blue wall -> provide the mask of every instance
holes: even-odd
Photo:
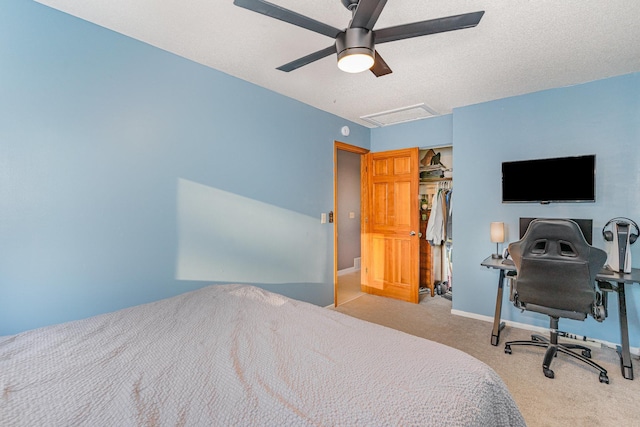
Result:
[[[41,5],[18,0],[4,0],[0,20],[0,336],[48,324],[80,318],[185,292],[215,282],[253,283],[295,298],[323,305],[333,302],[333,230],[331,224],[320,224],[320,213],[333,209],[333,140],[369,147],[369,129]],[[351,136],[341,137],[340,127],[350,125]]]
[[[640,221],[640,74],[632,74],[575,86],[561,88],[474,105],[454,110],[451,121],[452,129],[454,193],[454,242],[453,309],[485,316],[493,316],[497,278],[497,272],[480,267],[480,262],[496,249],[489,239],[489,224],[493,221],[505,221],[508,231],[507,242],[518,240],[518,218],[523,217],[554,217],[591,218],[594,222],[594,245],[606,248],[600,230],[611,217],[624,216]],[[597,199],[596,203],[520,204],[501,204],[501,161],[575,155],[597,154]],[[371,151],[379,151],[406,146],[431,146],[430,129],[436,129],[432,139],[441,140],[443,133],[439,126],[427,125],[428,120],[399,126],[372,130]],[[584,322],[562,320],[563,330],[615,343],[620,343],[617,301],[612,298],[608,320],[601,325],[590,318]],[[640,287],[627,285],[627,300],[631,346],[640,347]],[[503,319],[545,327],[549,326],[547,317],[533,313],[521,313],[513,308],[505,296]],[[632,246],[633,267],[640,267],[640,244]],[[558,185],[562,185],[562,177],[558,175]],[[415,144],[419,137],[425,144]]]

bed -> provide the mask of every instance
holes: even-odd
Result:
[[[0,426],[137,426],[250,426],[254,425],[375,426],[407,425],[422,426],[524,426],[523,419],[501,378],[488,366],[459,350],[247,285],[214,285],[166,299],[82,320],[55,325],[0,338]]]

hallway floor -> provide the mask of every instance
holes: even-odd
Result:
[[[365,294],[360,289],[360,269],[355,271],[338,275],[337,298],[338,305],[345,303]]]

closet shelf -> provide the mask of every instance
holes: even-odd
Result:
[[[451,177],[443,177],[441,178],[422,178],[421,177],[420,182],[437,182],[448,181],[452,181],[453,178]]]

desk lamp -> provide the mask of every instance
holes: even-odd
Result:
[[[499,243],[503,243],[505,239],[505,231],[503,222],[491,222],[490,229],[490,236],[492,242],[496,243],[496,253],[491,255],[493,259],[498,259],[503,258],[499,252]]]

